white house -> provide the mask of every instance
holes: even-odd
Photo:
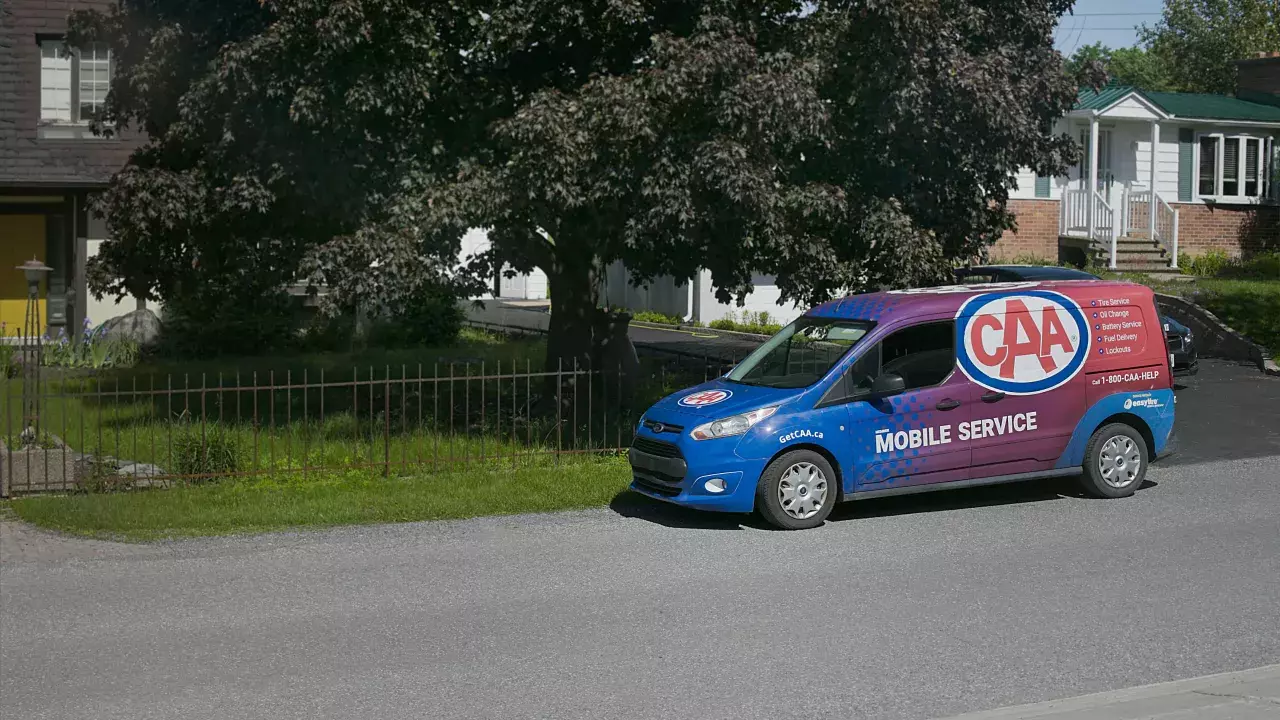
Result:
[[[1083,252],[1096,251],[1116,268],[1149,271],[1176,269],[1178,254],[1198,255],[1214,249],[1234,256],[1280,245],[1277,201],[1280,197],[1280,52],[1240,62],[1238,96],[1150,92],[1124,86],[1082,91],[1076,106],[1054,129],[1077,137],[1084,151],[1083,160],[1064,177],[1037,177],[1028,170],[1020,173],[1010,206],[1018,218],[1018,230],[1003,237],[992,250],[995,257],[1027,255],[1083,260]]]

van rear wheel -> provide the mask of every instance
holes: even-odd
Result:
[[[1148,447],[1141,434],[1131,426],[1121,423],[1111,423],[1100,428],[1092,435],[1087,446],[1082,483],[1086,492],[1096,497],[1115,498],[1130,496],[1143,483],[1147,469]]]
[[[824,456],[810,450],[796,450],[778,457],[764,469],[757,487],[756,505],[761,515],[771,524],[781,529],[792,530],[813,528],[822,524],[830,513],[837,497],[836,475]]]

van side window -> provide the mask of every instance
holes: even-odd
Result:
[[[874,380],[882,374],[893,373],[903,377],[907,391],[937,385],[948,378],[955,366],[955,345],[954,322],[947,321],[916,325],[898,330],[865,351],[828,395],[824,402],[835,402],[837,394],[848,400],[854,400],[868,392]]]

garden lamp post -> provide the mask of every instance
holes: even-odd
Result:
[[[28,289],[25,324],[22,336],[23,366],[23,404],[24,416],[23,443],[33,445],[38,442],[39,432],[39,376],[42,359],[42,348],[38,299],[40,284],[52,269],[34,257],[14,269],[23,271]]]

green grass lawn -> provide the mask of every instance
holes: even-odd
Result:
[[[40,527],[85,536],[135,541],[169,538],[263,532],[295,528],[467,518],[479,516],[579,509],[606,505],[630,483],[630,471],[624,457],[562,458],[558,464],[551,458],[512,469],[509,465],[480,465],[429,474],[416,474],[386,478],[363,471],[331,472],[304,481],[296,476],[225,480],[169,488],[128,492],[19,497],[8,504],[17,517]]]
[[[629,466],[615,448],[629,444],[637,414],[659,397],[702,379],[647,359],[641,377],[631,380],[635,400],[626,411],[605,403],[611,396],[586,377],[576,386],[577,402],[549,403],[550,413],[536,408],[550,384],[510,373],[539,372],[544,347],[541,340],[502,340],[476,333],[465,335],[457,347],[348,355],[312,354],[227,362],[162,363],[111,371],[46,370],[40,412],[42,432],[57,435],[74,451],[156,465],[168,475],[181,475],[166,488],[135,489],[104,461],[77,494],[16,497],[9,505],[20,518],[42,527],[82,535],[133,540],[267,531],[288,528],[443,519],[592,507],[606,504],[630,482]],[[22,427],[22,380],[0,380],[4,433],[12,445]],[[262,389],[269,383],[294,383],[290,389]],[[323,371],[326,388],[316,387]]]

